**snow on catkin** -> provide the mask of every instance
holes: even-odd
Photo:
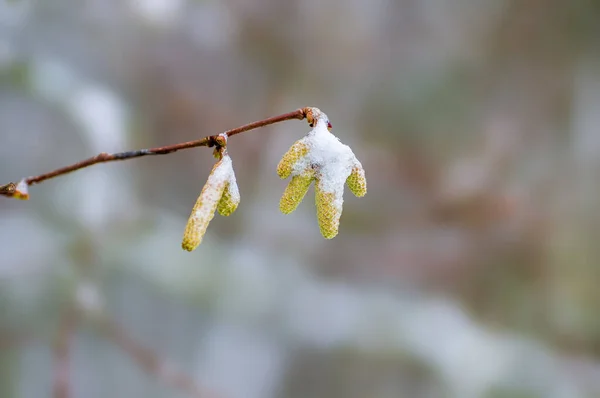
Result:
[[[307,136],[297,141],[284,156],[280,162],[277,169],[278,175],[283,178],[293,176],[280,201],[280,208],[283,213],[290,213],[295,210],[305,195],[312,181],[315,180],[315,201],[317,209],[317,216],[321,232],[324,237],[330,239],[337,235],[343,204],[344,187],[346,183],[354,194],[359,197],[366,195],[366,181],[363,168],[351,149],[329,131],[329,121],[326,115],[316,108],[312,108],[310,123],[315,126]]]
[[[240,202],[240,195],[235,176],[232,168],[230,177],[226,184],[222,197],[218,204],[217,209],[220,215],[224,216],[228,216],[232,214],[237,208]]]
[[[210,222],[214,216],[214,214],[218,207],[221,214],[228,215],[234,212],[240,200],[239,193],[236,182],[231,159],[226,153],[222,159],[215,164],[193,208],[184,232],[182,247],[184,250],[191,251],[197,248],[201,243]]]
[[[288,178],[292,172],[295,164],[301,159],[305,157],[308,153],[309,148],[305,142],[307,140],[304,138],[297,141],[292,146],[284,155],[277,167],[277,174],[283,179]]]
[[[13,196],[15,198],[23,200],[27,200],[29,199],[28,186],[27,182],[23,179],[22,179],[16,186]]]

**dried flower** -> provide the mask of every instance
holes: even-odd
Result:
[[[240,201],[240,196],[232,164],[232,160],[227,153],[223,151],[221,160],[218,161],[213,168],[193,208],[187,224],[185,230],[182,243],[182,248],[188,251],[192,251],[200,245],[209,224],[213,217],[216,210],[223,216],[230,216],[237,208]]]
[[[337,235],[342,211],[344,186],[345,182],[357,197],[365,196],[367,190],[364,169],[352,151],[348,146],[341,143],[337,137],[330,133],[331,125],[327,116],[317,108],[308,108],[307,119],[312,128],[308,135],[294,143],[285,154],[278,165],[277,170],[278,175],[282,178],[292,177],[280,200],[280,208],[283,213],[288,214],[295,210],[304,197],[311,183],[315,180],[315,199],[320,230],[324,238],[331,239]]]

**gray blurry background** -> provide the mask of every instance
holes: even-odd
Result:
[[[352,147],[366,169],[369,192],[363,200],[346,193],[340,233],[332,242],[321,239],[316,220],[312,190],[296,212],[286,217],[277,208],[285,183],[274,173],[278,160],[291,144],[309,131],[305,122],[291,121],[235,137],[229,144],[242,196],[240,208],[229,218],[216,216],[202,245],[192,254],[180,250],[184,224],[214,161],[206,148],[94,167],[32,187],[28,203],[0,198],[0,397],[188,397],[142,367],[97,326],[97,318],[110,317],[138,343],[222,398],[490,397],[600,397],[600,222],[600,3],[590,0],[380,0],[360,1],[200,0],[0,0],[0,184],[47,171],[99,153],[164,145],[195,139],[304,106],[317,106],[329,115],[336,135]],[[68,361],[60,356],[61,325],[74,306],[83,311],[73,332],[66,335]],[[61,364],[67,363],[66,391],[54,393]]]

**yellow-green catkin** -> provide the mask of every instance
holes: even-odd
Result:
[[[334,238],[338,233],[340,217],[341,217],[341,209],[336,205],[335,194],[332,192],[325,192],[321,189],[320,184],[316,183],[315,186],[315,198],[318,222],[322,236],[328,239]]]
[[[280,200],[280,209],[284,214],[288,214],[294,211],[302,201],[314,179],[314,173],[306,172],[302,174],[294,176],[286,188]]]
[[[233,196],[231,190],[232,189],[230,181],[228,182],[225,187],[221,200],[218,203],[217,210],[221,216],[230,216],[237,208],[240,202],[240,198],[239,194]],[[237,187],[233,188],[237,190]]]
[[[295,142],[292,146],[284,155],[279,163],[277,167],[277,173],[280,178],[284,179],[289,177],[292,171],[294,164],[299,160],[308,154],[309,149],[307,145],[301,140]]]
[[[367,185],[364,170],[362,167],[354,166],[351,173],[347,178],[346,182],[349,188],[354,195],[358,197],[362,197],[366,195],[367,191]]]
[[[222,197],[227,181],[222,181],[215,184],[210,177],[204,186],[193,208],[185,229],[182,242],[182,248],[187,251],[192,251],[200,245],[210,222],[213,219],[215,211]],[[211,177],[221,163],[220,160],[213,168],[211,172]]]

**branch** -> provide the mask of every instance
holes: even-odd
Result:
[[[208,147],[221,146],[221,141],[218,140],[219,135],[213,135],[197,140],[166,146],[147,149],[143,149],[111,154],[103,153],[68,166],[63,167],[50,172],[39,175],[26,178],[22,180],[19,184],[12,182],[5,185],[0,185],[0,196],[13,197],[24,199],[28,199],[27,187],[81,169],[97,164],[131,159],[145,156],[169,154],[180,150],[204,146]],[[247,124],[224,132],[223,134],[229,137],[258,128],[288,120],[296,119],[301,120],[307,117],[311,108],[306,107],[288,113]]]
[[[130,356],[134,362],[146,372],[154,376],[168,385],[173,388],[186,393],[195,398],[219,398],[219,396],[213,393],[199,387],[192,377],[180,371],[169,363],[161,359],[154,351],[139,344],[136,340],[129,336],[125,330],[113,321],[108,318],[104,318],[101,323],[102,330],[105,332],[109,339]]]
[[[62,314],[56,342],[53,354],[53,398],[68,398],[71,396],[70,391],[70,348],[78,322],[78,315],[74,309],[69,308]]]

